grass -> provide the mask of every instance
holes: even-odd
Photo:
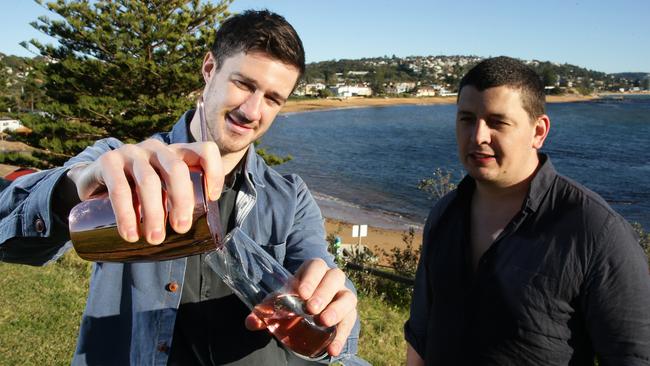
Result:
[[[35,267],[0,263],[0,287],[2,291],[0,298],[0,359],[0,365],[69,365],[75,346],[82,312],[84,308],[90,270],[90,266],[76,258],[74,254],[68,254],[58,263],[42,267]]]
[[[37,267],[0,263],[0,288],[3,292],[0,296],[0,365],[69,365],[75,347],[81,317],[85,303],[90,274],[90,264],[80,259],[73,253],[68,253],[59,262],[42,267]],[[363,296],[359,297],[359,311],[362,322],[359,355],[374,365],[400,365],[404,363],[405,345],[402,334],[402,326],[408,314],[408,310],[388,305],[376,297]]]

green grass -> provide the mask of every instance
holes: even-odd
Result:
[[[35,267],[0,263],[0,288],[2,292],[0,296],[0,365],[69,365],[75,346],[82,312],[84,307],[90,270],[90,266],[78,259],[71,253],[57,263],[42,267]]]
[[[408,309],[389,305],[377,298],[361,295],[359,298],[358,310],[361,318],[362,328],[359,343],[359,355],[373,365],[379,366],[382,365],[405,365],[406,345],[403,335],[403,326],[408,316]]]
[[[76,343],[79,325],[85,302],[90,274],[90,264],[81,260],[73,253],[68,253],[63,259],[56,263],[42,267],[37,267],[0,263],[0,365],[69,365]],[[361,296],[359,300],[359,309],[362,325],[359,355],[374,365],[404,365],[405,344],[402,334],[402,326],[408,315],[408,310],[388,305],[375,297]]]

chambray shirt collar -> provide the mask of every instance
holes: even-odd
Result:
[[[195,110],[187,110],[174,125],[165,142],[170,143],[185,143],[193,140],[189,133],[189,125],[194,115]],[[254,186],[263,186],[263,181],[262,177],[263,169],[259,165],[259,161],[253,145],[252,143],[247,150],[245,159],[246,159],[244,168]]]

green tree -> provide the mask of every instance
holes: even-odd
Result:
[[[9,81],[6,69],[4,63],[0,61],[0,112],[6,112],[11,106],[11,100],[10,96],[7,92],[7,85]]]
[[[543,69],[542,74],[541,76],[545,86],[555,86],[557,82],[557,74],[549,67]]]
[[[194,92],[201,87],[200,68],[203,57],[213,41],[216,25],[229,15],[228,7],[232,0],[222,0],[215,5],[197,0],[96,0],[59,0],[45,4],[47,8],[60,16],[62,20],[52,20],[42,15],[32,26],[57,40],[59,45],[43,44],[34,39],[29,42],[48,62],[34,65],[43,77],[43,87],[49,100],[36,105],[50,117],[23,118],[34,132],[23,139],[37,147],[70,156],[98,138],[113,136],[128,142],[143,140],[156,131],[167,130],[178,117],[179,113],[193,105]],[[44,7],[43,0],[34,0]],[[29,45],[24,42],[23,46],[29,49]]]

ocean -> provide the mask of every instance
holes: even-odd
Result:
[[[362,108],[296,113],[279,115],[260,146],[277,155],[292,155],[294,160],[274,168],[284,174],[295,173],[301,176],[310,188],[325,216],[355,223],[403,230],[411,226],[422,227],[433,201],[416,186],[421,179],[432,176],[436,167],[451,172],[455,183],[465,175],[457,156],[454,131],[455,105],[429,105],[425,106],[397,106]],[[547,104],[547,113],[551,120],[551,130],[542,151],[548,154],[559,173],[577,181],[599,194],[629,221],[641,223],[647,231],[650,227],[650,96],[626,96],[622,99],[601,99],[587,102]]]

